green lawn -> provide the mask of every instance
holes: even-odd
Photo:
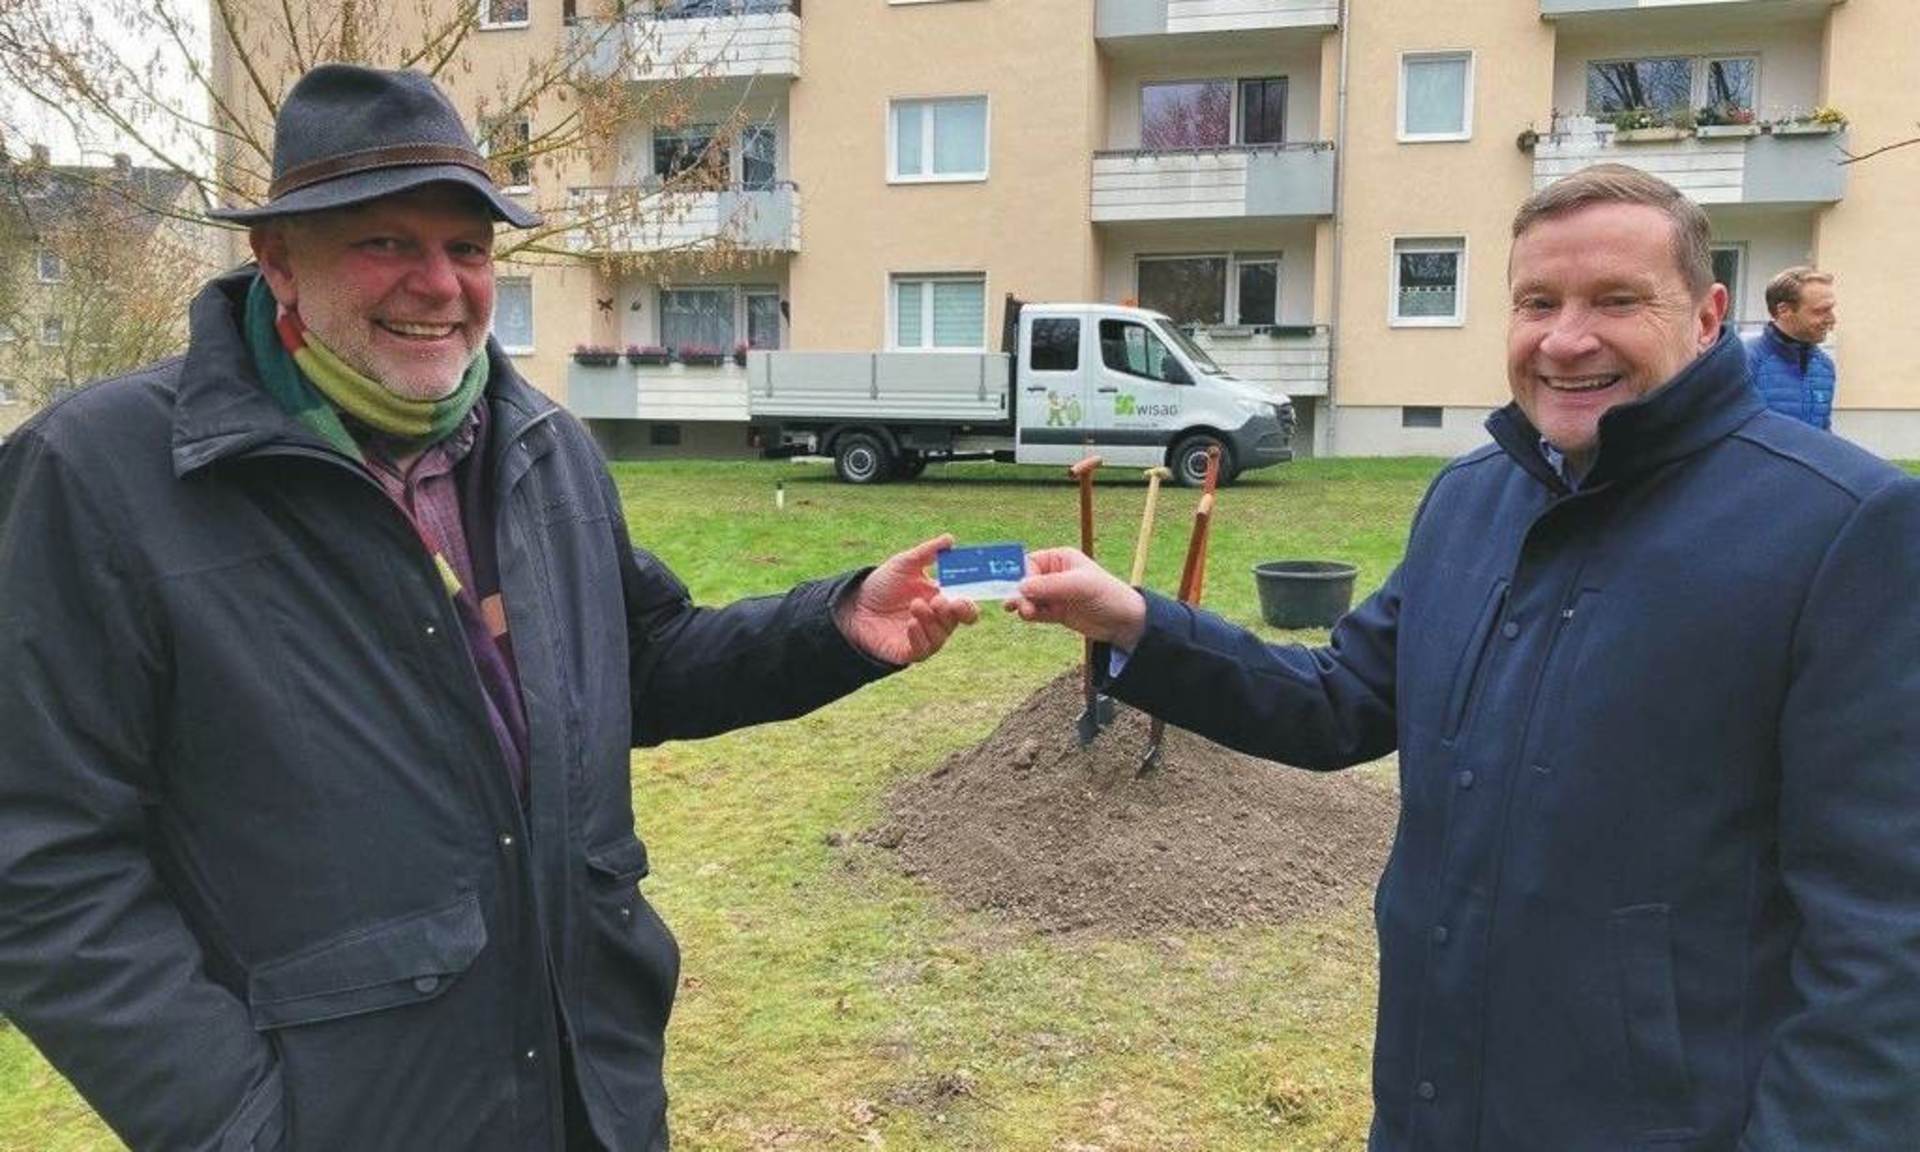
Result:
[[[799,1149],[1058,1150],[1352,1148],[1364,1143],[1374,972],[1369,911],[1364,900],[1327,919],[1286,928],[1147,939],[1037,938],[1010,925],[952,910],[869,849],[829,849],[825,837],[874,824],[889,783],[983,737],[1012,705],[1079,658],[1079,645],[1064,633],[1029,628],[995,612],[936,660],[800,721],[635,755],[634,801],[656,868],[645,888],[682,939],[685,979],[669,1039],[676,1149]],[[973,465],[934,470],[916,484],[861,489],[835,484],[815,465],[744,462],[625,465],[616,470],[636,541],[660,554],[707,603],[780,590],[796,580],[856,566],[945,529],[972,543],[1019,538],[1034,548],[1077,540],[1076,493],[1058,471]],[[1259,614],[1248,567],[1269,558],[1340,558],[1358,563],[1362,594],[1380,583],[1399,554],[1410,514],[1438,461],[1315,461],[1254,473],[1222,494],[1209,569],[1208,604],[1251,625]],[[0,1024],[0,1151],[114,1148],[114,1142],[20,1036]],[[1130,556],[1145,488],[1136,470],[1108,470],[1097,492],[1100,555],[1121,570]],[[1167,491],[1147,582],[1165,588],[1175,581],[1195,496]],[[773,507],[777,481],[786,482],[786,510]]]

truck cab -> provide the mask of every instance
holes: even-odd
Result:
[[[1163,314],[1134,307],[1099,304],[1010,304],[1009,312],[1017,315],[1017,461],[1025,463],[1071,463],[1087,454],[1088,444],[1109,463],[1145,467],[1167,464],[1182,484],[1198,484],[1204,476],[1208,448],[1218,445],[1222,451],[1222,479],[1229,482],[1242,471],[1291,460],[1292,409],[1289,399],[1232,377]]]

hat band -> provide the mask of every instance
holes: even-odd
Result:
[[[413,144],[368,149],[316,161],[294,168],[272,182],[269,188],[269,201],[309,186],[356,173],[385,168],[434,164],[453,164],[468,168],[490,179],[490,174],[473,150],[450,145]]]

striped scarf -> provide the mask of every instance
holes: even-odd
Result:
[[[341,454],[364,464],[362,451],[339,417],[342,411],[373,430],[418,448],[439,442],[459,427],[483,392],[489,376],[489,363],[485,348],[479,349],[453,393],[437,401],[416,401],[401,397],[349,366],[305,328],[297,313],[280,309],[263,276],[256,276],[247,295],[244,330],[257,370],[268,393],[292,416]]]

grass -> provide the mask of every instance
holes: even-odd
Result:
[[[867,848],[829,849],[826,838],[876,823],[888,785],[983,737],[1016,702],[1079,658],[1079,644],[1064,633],[1027,627],[995,612],[933,661],[797,721],[634,755],[634,802],[656,869],[644,887],[684,946],[683,986],[670,1034],[668,1065],[676,1149],[739,1152],[758,1149],[1169,1150],[1354,1148],[1364,1143],[1375,958],[1367,902],[1288,928],[1117,940],[1033,936],[1001,921],[955,911]],[[845,487],[814,465],[740,462],[621,465],[615,470],[636,541],[661,555],[705,603],[779,591],[798,580],[864,564],[942,530],[971,543],[1019,539],[1034,547],[1077,542],[1077,495],[1058,470],[955,465],[908,486]],[[1333,460],[1254,472],[1222,495],[1209,566],[1208,605],[1251,625],[1259,616],[1249,566],[1282,557],[1342,558],[1360,565],[1360,594],[1379,584],[1399,555],[1410,514],[1438,462]],[[70,1150],[118,1146],[21,1036],[0,1024],[0,1150]],[[1108,469],[1097,489],[1098,551],[1110,568],[1127,567],[1145,492],[1136,470]],[[1147,582],[1165,589],[1176,579],[1195,496],[1171,489],[1163,495]],[[785,482],[787,509],[774,510],[775,483]]]

